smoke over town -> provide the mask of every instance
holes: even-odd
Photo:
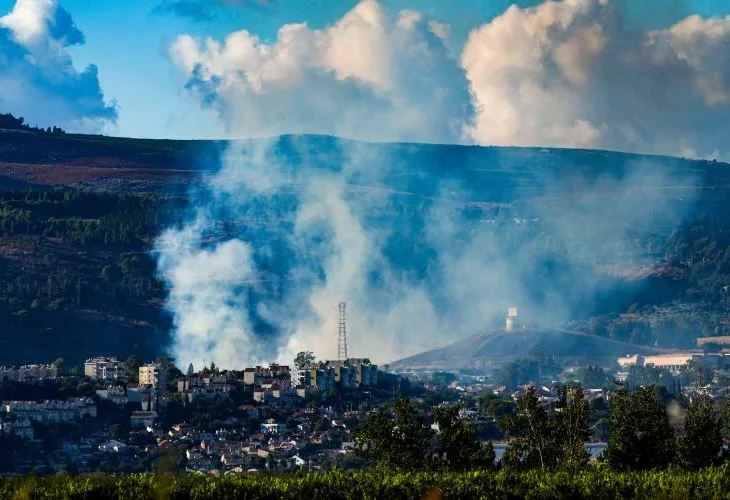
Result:
[[[690,209],[698,180],[690,169],[659,167],[650,159],[617,160],[612,154],[371,144],[320,136],[285,136],[280,138],[233,142],[222,156],[220,170],[192,195],[194,206],[179,225],[169,228],[157,241],[159,273],[169,286],[168,308],[174,319],[172,353],[181,365],[211,363],[230,368],[276,358],[289,363],[298,350],[312,350],[322,357],[335,356],[337,302],[347,301],[352,353],[384,362],[447,343],[501,323],[507,307],[517,305],[533,323],[551,324],[601,308],[619,293],[611,269],[636,269],[662,258],[647,240],[660,240]],[[715,153],[722,127],[700,136],[683,133],[727,110],[728,100],[707,79],[722,83],[727,73],[707,72],[712,53],[690,49],[705,22],[714,24],[713,41],[724,40],[726,20],[689,19],[667,30],[639,37],[624,31],[607,0],[548,2],[532,9],[513,9],[472,33],[459,63],[447,54],[448,28],[413,11],[392,17],[374,0],[363,0],[337,24],[319,31],[300,25],[284,26],[270,45],[245,32],[233,33],[224,43],[181,36],[170,49],[174,61],[186,73],[188,91],[218,112],[231,137],[263,137],[285,132],[330,134],[363,140],[604,147],[703,156]],[[510,65],[515,47],[536,57],[530,71]],[[622,71],[636,83],[627,95],[610,77],[605,71]],[[670,75],[671,92],[658,96],[652,83],[661,75]],[[679,94],[694,105],[694,111],[663,106]],[[616,55],[633,43],[642,48],[630,61]],[[638,122],[631,110],[638,103],[645,107]],[[348,54],[361,54],[356,65]],[[683,118],[674,123],[664,113]]]

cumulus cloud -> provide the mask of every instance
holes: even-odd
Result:
[[[233,135],[251,137],[276,135],[282,133],[313,133],[337,135],[367,140],[392,140],[430,142],[462,142],[464,126],[471,123],[473,112],[469,87],[464,72],[447,53],[443,39],[449,33],[445,26],[431,23],[419,13],[407,10],[393,19],[376,0],[363,0],[335,24],[322,30],[312,30],[305,24],[284,25],[279,31],[277,40],[269,45],[247,31],[234,32],[222,42],[211,39],[200,40],[187,35],[179,37],[171,47],[172,59],[188,76],[187,88],[204,104],[217,110]]]
[[[17,0],[12,11],[0,19],[0,110],[23,116],[29,123],[47,126],[56,125],[74,131],[97,132],[116,121],[117,114],[114,106],[106,103],[99,83],[96,66],[91,65],[81,72],[76,69],[66,49],[70,46],[84,43],[84,35],[75,25],[69,13],[57,4],[57,0]]]
[[[730,134],[730,57],[730,17],[707,19],[694,15],[664,30],[642,33],[630,30],[609,0],[564,0],[545,2],[533,8],[511,7],[500,16],[472,32],[463,50],[462,63],[470,80],[479,111],[472,134],[478,143],[500,145],[535,145],[601,148],[676,155],[689,152],[699,156],[714,154],[720,147],[724,155],[730,154],[723,138]]]

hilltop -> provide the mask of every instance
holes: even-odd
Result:
[[[579,360],[586,364],[605,362],[606,358],[635,354],[647,355],[658,354],[667,351],[660,349],[612,340],[589,334],[558,329],[544,328],[520,328],[512,331],[493,330],[458,341],[441,348],[429,351],[392,362],[388,367],[398,370],[420,369],[449,370],[469,369],[492,370],[514,360],[528,358],[536,348],[541,349],[546,356],[561,359]]]

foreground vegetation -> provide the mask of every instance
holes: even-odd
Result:
[[[578,498],[604,499],[631,498],[722,498],[730,495],[730,470],[728,466],[704,469],[698,472],[666,471],[615,473],[597,466],[579,473],[530,471],[518,472],[505,470],[497,472],[483,471],[456,473],[387,473],[369,472],[347,473],[338,471],[297,476],[272,476],[268,475],[228,476],[220,478],[191,475],[176,476],[156,475],[107,476],[30,478],[8,478],[0,480],[0,499],[22,498],[45,499],[133,498],[183,499],[236,498],[286,499],[315,498],[343,499],[366,498],[378,499],[393,498],[433,499],[442,498],[468,499],[472,498],[535,499]]]

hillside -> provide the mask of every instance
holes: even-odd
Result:
[[[415,369],[453,370],[464,369],[472,369],[489,370],[497,368],[511,361],[530,357],[532,351],[537,348],[544,350],[546,356],[566,359],[581,360],[587,364],[603,362],[607,357],[617,357],[632,354],[650,355],[667,351],[647,346],[639,346],[583,333],[556,329],[544,329],[525,328],[512,331],[494,330],[455,342],[442,348],[429,351],[389,363],[390,368],[398,370]]]
[[[389,165],[388,177],[379,178],[366,169],[347,183],[345,195],[354,201],[385,193],[388,202],[371,206],[363,219],[371,226],[407,228],[394,233],[382,252],[392,271],[427,281],[435,301],[447,309],[456,299],[442,291],[441,275],[434,272],[434,251],[424,229],[434,221],[457,220],[463,225],[447,244],[459,247],[470,233],[490,226],[501,243],[497,256],[509,265],[513,255],[523,255],[511,279],[523,287],[521,308],[544,320],[560,301],[562,317],[552,320],[574,320],[569,329],[595,333],[589,340],[574,333],[545,330],[540,337],[555,335],[578,352],[634,352],[626,343],[676,348],[694,344],[697,335],[724,332],[728,318],[721,287],[730,283],[730,224],[725,215],[730,207],[730,169],[727,164],[596,151],[534,148],[493,148],[405,144],[365,144],[321,136],[284,136],[273,141],[274,151],[293,170],[309,164],[326,171],[341,171],[355,152],[370,165]],[[165,284],[157,278],[150,244],[163,229],[185,217],[189,187],[201,185],[202,176],[218,169],[223,142],[158,141],[0,130],[0,321],[0,364],[51,361],[60,355],[71,362],[102,354],[155,356],[165,350],[172,320],[164,311]],[[245,212],[223,224],[215,238],[235,236],[282,250],[256,253],[257,266],[271,276],[254,287],[249,305],[255,313],[259,297],[276,297],[293,282],[297,255],[280,243],[296,214],[296,196],[280,196],[272,203],[247,206]],[[492,333],[464,341],[463,354],[481,353],[474,361],[494,351],[522,353],[519,339]],[[253,327],[264,337],[279,333],[265,318],[253,315]],[[496,291],[495,311],[514,304],[514,298]],[[486,314],[480,327],[452,332],[459,339],[493,324]],[[659,200],[652,211],[634,209],[647,197]],[[447,352],[432,359],[459,359]],[[633,307],[631,319],[620,315]]]

